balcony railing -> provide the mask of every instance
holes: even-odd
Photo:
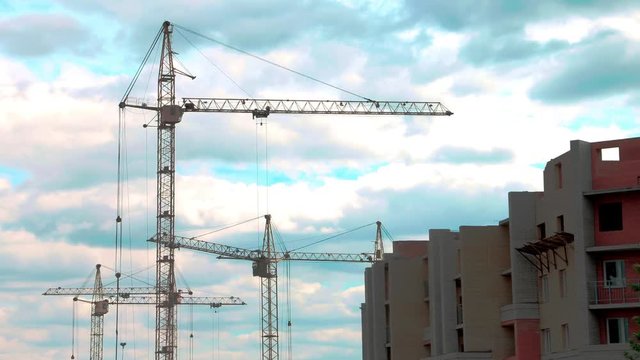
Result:
[[[590,304],[595,305],[619,304],[640,303],[640,293],[636,291],[631,287],[634,285],[640,285],[640,279],[621,279],[615,282],[609,281],[593,281],[589,283]]]
[[[456,309],[456,320],[457,320],[456,324],[459,325],[463,324],[463,309],[462,304],[457,304]]]

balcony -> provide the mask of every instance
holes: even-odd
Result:
[[[589,283],[590,308],[594,309],[603,308],[617,308],[640,307],[640,294],[631,287],[640,285],[640,278],[636,278],[634,279],[621,279],[615,283],[608,281],[593,281]]]
[[[462,304],[457,304],[456,309],[456,320],[457,320],[456,324],[458,325],[462,325],[463,323],[463,309]]]

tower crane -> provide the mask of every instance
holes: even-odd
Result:
[[[66,296],[72,295],[74,301],[86,302],[91,304],[90,354],[89,360],[103,360],[104,315],[108,313],[110,304],[137,304],[156,305],[156,296],[148,296],[157,292],[154,287],[144,287],[104,288],[101,273],[101,264],[96,264],[94,286],[90,288],[67,288],[57,287],[46,290],[43,294],[49,296],[53,295]],[[213,308],[217,308],[226,305],[247,305],[240,298],[232,296],[228,297],[183,297],[183,294],[193,295],[191,290],[184,292],[178,289],[173,303],[183,305],[207,305]],[[92,296],[91,301],[80,299],[81,295]],[[120,274],[115,275],[119,278]]]
[[[271,215],[265,215],[266,222],[261,250],[252,250],[236,247],[180,236],[175,236],[173,246],[177,248],[184,248],[218,255],[222,258],[252,261],[253,275],[261,278],[261,341],[262,359],[276,360],[279,356],[278,303],[278,280],[277,264],[281,261],[308,261],[331,262],[350,262],[369,263],[381,260],[384,253],[381,226],[381,221],[376,222],[377,227],[373,253],[329,253],[276,251],[271,226]],[[157,242],[153,237],[148,241]]]
[[[439,102],[391,101],[376,101],[369,99],[362,101],[328,100],[291,100],[220,98],[202,98],[198,97],[182,98],[182,104],[176,104],[175,91],[176,74],[194,77],[174,67],[173,58],[172,41],[173,25],[165,20],[153,43],[154,47],[162,37],[162,44],[157,83],[157,104],[142,103],[128,97],[132,84],[119,104],[120,110],[129,107],[148,110],[156,112],[157,126],[157,195],[156,248],[156,327],[155,360],[173,360],[177,358],[175,294],[174,251],[176,247],[175,226],[175,129],[185,112],[242,113],[252,114],[254,118],[265,118],[271,114],[383,115],[450,116],[452,112]],[[275,344],[271,341],[263,352],[263,359],[277,359],[277,355],[271,347]],[[145,57],[146,62],[151,51]],[[273,308],[266,311],[273,312]],[[272,262],[266,262],[271,266]]]

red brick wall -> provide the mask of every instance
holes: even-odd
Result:
[[[640,138],[630,138],[632,139],[615,140],[602,142],[592,143],[591,155],[592,171],[592,189],[597,190],[616,188],[622,188],[640,186],[639,180],[640,174]],[[601,161],[601,148],[619,147],[619,153],[620,161]]]
[[[593,203],[594,209],[594,228],[595,242],[596,246],[618,245],[636,243],[640,243],[640,212],[640,192],[624,192],[621,193],[602,195],[595,198]],[[612,203],[619,202],[622,204],[622,230],[616,231],[608,231],[600,232],[600,218],[598,210],[600,205],[606,203]]]

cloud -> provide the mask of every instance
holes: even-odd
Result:
[[[435,162],[454,163],[460,164],[467,163],[487,163],[491,164],[508,162],[513,159],[514,155],[509,149],[493,149],[486,151],[472,149],[461,147],[450,146],[441,148],[432,155],[431,160]]]
[[[473,31],[484,28],[501,29],[505,30],[519,28],[525,24],[541,19],[567,18],[567,14],[575,15],[593,16],[601,14],[606,11],[611,13],[634,7],[629,3],[612,3],[606,0],[584,1],[556,1],[550,0],[534,2],[523,0],[476,1],[468,0],[449,2],[444,2],[436,0],[406,0],[405,4],[412,18],[427,24],[432,24],[451,31],[463,31],[468,30]]]
[[[462,49],[460,55],[461,59],[469,63],[480,66],[485,65],[489,65],[493,66],[499,63],[506,62],[522,61],[534,57],[547,55],[567,48],[569,43],[561,41],[551,41],[542,44],[531,40],[526,39],[524,34],[520,32],[515,32],[503,34],[496,34],[485,32],[481,33],[471,37],[468,42]]]
[[[88,51],[89,29],[70,16],[62,14],[22,14],[14,17],[10,17],[0,20],[0,32],[4,33],[0,40],[0,46],[7,53],[18,56],[32,57],[49,55],[63,51],[68,51],[78,54]]]
[[[608,33],[603,36],[597,36],[594,40],[570,52],[562,63],[552,69],[547,76],[542,77],[530,90],[530,96],[534,99],[553,104],[571,103],[603,96],[613,96],[637,88],[640,83],[640,75],[636,70],[640,65],[640,48],[635,42],[618,35]]]

